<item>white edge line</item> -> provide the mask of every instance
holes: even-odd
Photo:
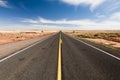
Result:
[[[95,49],[108,55],[120,61],[120,58],[113,55],[101,49],[91,45],[77,38],[73,37],[69,35],[67,35],[74,39],[83,43],[90,47],[91,47]]]
[[[14,53],[0,60],[0,63],[8,59],[9,58],[10,58],[15,55],[19,53],[32,47],[41,42],[49,38],[51,36],[47,37],[47,38],[42,40],[42,41],[39,41],[33,44],[32,44],[29,46],[25,48]]]

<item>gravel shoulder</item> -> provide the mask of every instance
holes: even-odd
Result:
[[[21,41],[10,43],[2,45],[0,45],[0,59],[1,59],[11,54],[24,48],[30,45],[35,43],[36,42],[41,40],[41,41],[48,38],[50,35],[45,35],[47,36],[43,36],[39,38],[32,39]]]

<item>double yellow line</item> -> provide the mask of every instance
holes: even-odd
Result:
[[[58,57],[58,67],[57,76],[57,80],[62,80],[62,64],[61,66],[62,62],[61,58],[62,56],[61,57],[62,45],[62,41],[61,32],[60,35],[59,40],[59,44]]]

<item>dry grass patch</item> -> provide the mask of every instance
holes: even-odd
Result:
[[[120,49],[120,30],[80,30],[74,31],[76,30],[72,31],[69,31],[65,32],[79,38],[82,38],[92,41],[102,44],[112,47],[114,47],[118,49]]]
[[[7,43],[20,41],[25,40],[36,38],[37,38],[48,35],[55,33],[53,32],[49,32],[45,31],[47,32],[39,31],[0,31],[0,44],[4,44]]]

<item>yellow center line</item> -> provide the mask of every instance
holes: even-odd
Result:
[[[58,58],[58,69],[57,76],[57,80],[62,80],[62,71],[61,68],[62,70],[61,65],[61,52],[62,46],[62,42],[61,33],[60,35],[59,41],[59,45]]]

